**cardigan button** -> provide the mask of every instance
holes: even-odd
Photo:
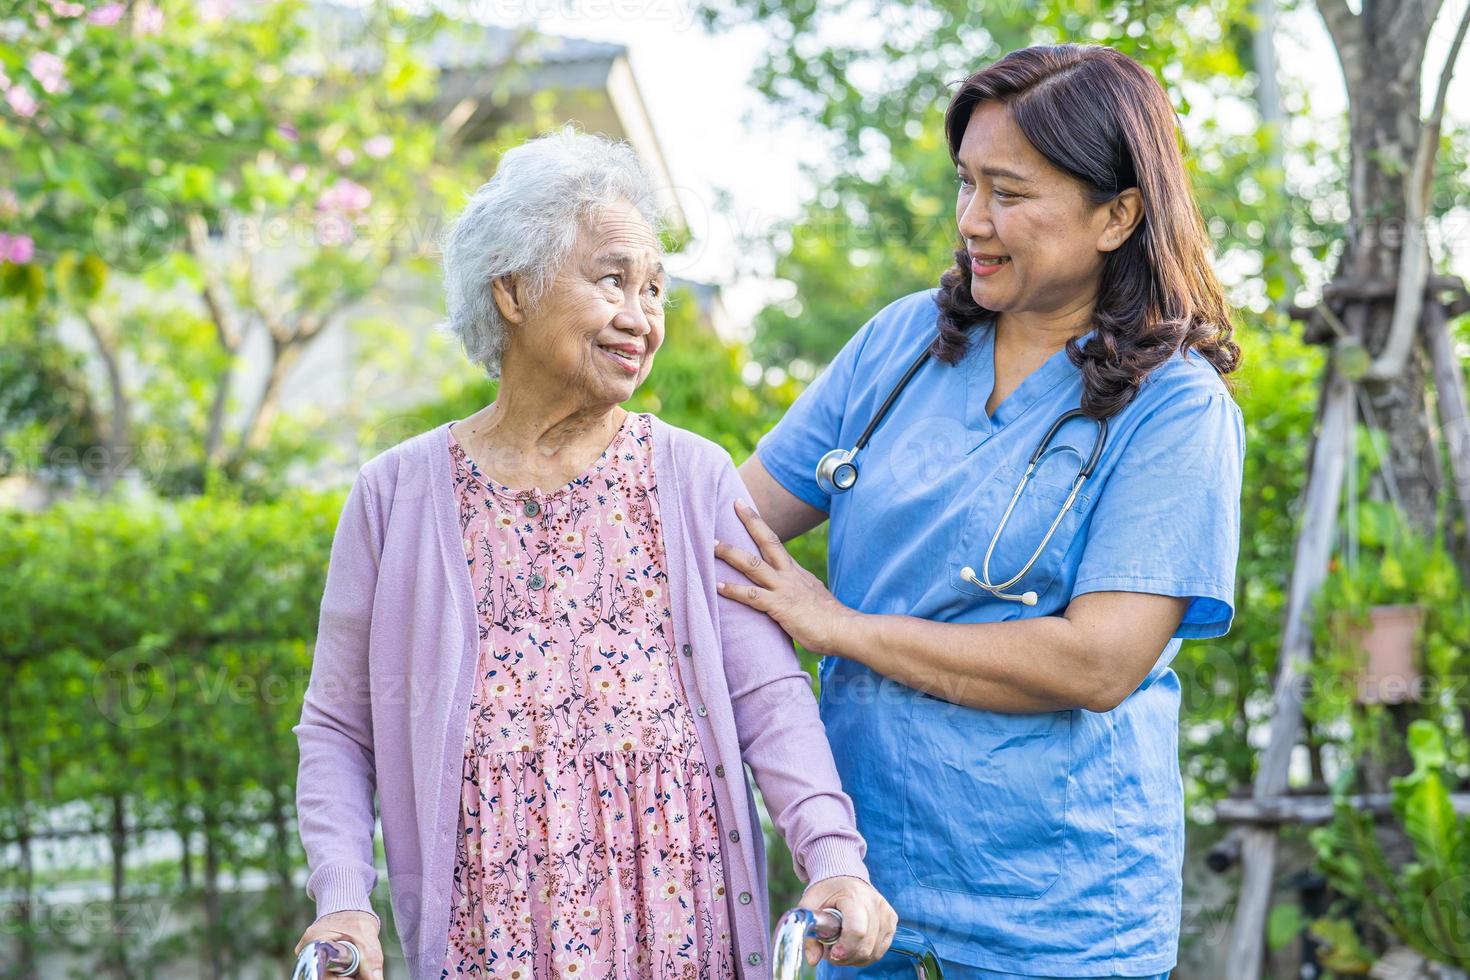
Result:
[[[684,643],[682,646],[682,652],[685,657],[689,657],[692,656],[692,649],[690,644]]]
[[[747,891],[744,891],[739,894],[738,899],[739,903],[743,905],[747,905],[751,903],[752,899],[751,893]]]
[[[701,717],[705,717],[707,714],[707,709],[703,704],[699,704],[696,709],[696,714]]]
[[[717,778],[723,778],[725,774],[724,768],[722,764],[717,764],[714,770],[714,773]]]
[[[544,587],[546,583],[545,577],[539,572],[534,574],[528,583],[531,589],[538,590]]]
[[[740,839],[740,834],[738,830],[732,830],[729,834],[729,840],[733,843],[738,843]]]
[[[540,505],[535,499],[530,499],[525,502],[523,510],[526,516],[531,517],[535,517],[540,511]]]
[[[762,957],[760,953],[753,953],[749,955],[748,960],[749,964],[753,966],[759,966],[762,961]]]

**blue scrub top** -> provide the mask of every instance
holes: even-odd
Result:
[[[861,478],[850,492],[829,498],[814,483],[815,464],[831,448],[852,446],[902,372],[937,333],[936,289],[892,302],[859,330],[756,448],[763,465],[790,493],[830,514],[829,587],[842,603],[867,613],[902,614],[943,622],[990,622],[1061,614],[1074,596],[1097,591],[1130,591],[1191,598],[1182,623],[1139,688],[1114,710],[1009,714],[962,707],[919,692],[839,657],[821,663],[821,712],[843,782],[854,801],[873,882],[907,924],[929,935],[943,960],[1004,974],[1079,977],[1154,975],[1175,966],[1180,922],[1184,815],[1178,756],[1179,680],[1170,667],[1182,638],[1222,636],[1232,620],[1245,431],[1240,411],[1213,366],[1193,352],[1154,369],[1131,404],[1110,420],[1105,453],[1029,574],[1007,592],[1037,591],[1036,606],[1002,600],[959,578],[967,564],[979,572],[988,543],[1035,447],[1059,415],[1080,405],[1081,376],[1063,349],[1038,368],[989,416],[984,409],[994,384],[993,323],[976,325],[967,354],[955,365],[926,361],[858,457]],[[1012,513],[991,559],[991,582],[1002,583],[1022,567],[1060,509],[1097,435],[1096,422],[1078,417],[1061,428]]]

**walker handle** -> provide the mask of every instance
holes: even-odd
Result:
[[[356,972],[361,963],[360,952],[355,944],[346,940],[323,940],[309,942],[302,950],[295,963],[292,980],[321,980],[330,975],[350,975]]]
[[[839,910],[829,908],[815,911],[798,907],[785,913],[777,925],[773,939],[772,980],[798,980],[804,963],[804,942],[811,937],[829,946],[841,935],[842,919]],[[935,949],[927,937],[914,929],[899,926],[888,951],[913,959],[916,980],[942,980],[943,975]]]

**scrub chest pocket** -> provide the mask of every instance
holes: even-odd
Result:
[[[1037,899],[1051,887],[1063,870],[1069,775],[1072,767],[1074,711],[1031,714],[1004,714],[973,709],[918,693],[912,700],[908,728],[909,750],[905,761],[903,851],[908,870],[921,886],[965,894]]]
[[[956,591],[998,602],[987,590],[960,577],[960,570],[968,565],[984,580],[984,557],[994,538],[995,544],[990,560],[988,582],[999,587],[1024,567],[1067,501],[1076,467],[1069,473],[1059,458],[1046,459],[1031,476],[998,536],[996,531],[1026,468],[1020,466],[1003,465],[976,491],[949,561],[949,580]],[[1065,556],[1076,537],[1090,500],[1086,483],[1025,576],[1002,591],[1018,594],[1032,589],[1043,597],[1059,574]]]

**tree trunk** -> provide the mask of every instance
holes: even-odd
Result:
[[[121,793],[113,792],[110,796],[111,815],[109,834],[111,857],[111,949],[108,956],[110,973],[119,980],[131,980],[132,974],[128,961],[128,928],[125,898],[126,883],[127,823],[126,799]]]
[[[219,879],[220,863],[218,849],[218,837],[221,831],[214,808],[211,788],[206,784],[203,795],[204,873],[202,902],[205,920],[203,933],[207,955],[201,963],[201,978],[211,980],[228,975],[224,970],[223,944],[225,937],[223,928]]]
[[[187,782],[189,772],[184,733],[179,731],[173,742],[174,814],[175,830],[179,838],[181,851],[181,867],[182,889],[186,896],[191,895],[193,886],[192,850],[192,839],[194,824],[189,809],[190,803]]]
[[[0,696],[5,700],[0,717],[5,720],[0,734],[6,750],[6,778],[0,784],[15,810],[16,830],[18,894],[14,907],[16,940],[11,975],[17,980],[37,980],[37,965],[33,917],[34,899],[34,879],[26,784],[19,745],[12,725],[8,683],[0,686]]]
[[[284,784],[269,770],[267,774],[270,803],[269,821],[271,826],[274,845],[271,865],[273,882],[276,893],[275,928],[267,944],[272,957],[284,962],[291,952],[299,935],[298,926],[300,901],[293,882],[294,850],[292,845],[293,827],[287,811],[292,802],[289,783]],[[271,757],[274,751],[270,698],[259,698],[258,703],[261,713],[261,731],[264,737],[263,757]],[[263,691],[268,681],[268,668],[256,676]]]
[[[1360,280],[1397,281],[1405,236],[1423,234],[1423,229],[1406,227],[1408,182],[1421,132],[1421,74],[1429,31],[1441,0],[1362,0],[1362,12],[1351,25],[1358,48],[1342,51],[1342,38],[1337,36],[1349,96],[1350,172],[1349,188],[1351,221],[1338,274]],[[1397,377],[1362,382],[1368,424],[1381,431],[1377,444],[1386,447],[1386,474],[1377,490],[1400,505],[1410,527],[1431,538],[1435,535],[1440,476],[1439,462],[1425,390],[1426,370],[1421,344],[1416,342],[1407,363]],[[1388,335],[1395,298],[1391,295],[1365,302],[1362,340],[1371,354],[1381,352]]]

